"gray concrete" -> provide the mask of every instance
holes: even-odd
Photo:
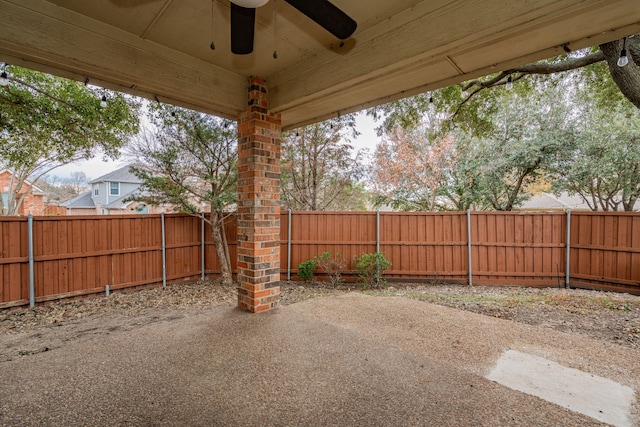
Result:
[[[190,311],[160,312],[142,319],[112,318],[107,316],[26,334],[11,342],[16,354],[24,354],[24,349],[47,347],[51,350],[0,362],[0,425],[83,425],[322,426],[332,425],[345,426],[588,426],[602,423],[534,396],[507,388],[484,377],[505,349],[518,348],[531,354],[539,351],[577,365],[583,362],[596,374],[609,364],[598,361],[606,354],[620,361],[614,376],[638,381],[638,352],[563,334],[401,298],[382,298],[351,294],[340,297],[311,300],[255,316],[226,306],[202,312]],[[590,347],[593,356],[572,356],[571,352]],[[66,341],[63,328],[76,328],[76,338]]]
[[[544,358],[523,353],[513,350],[508,350],[500,358],[494,368],[486,377],[512,389],[536,396],[571,410],[591,417],[618,427],[630,427],[632,422],[631,417],[632,406],[635,401],[634,391],[629,387],[624,386],[615,381],[575,369],[565,367],[557,363]]]

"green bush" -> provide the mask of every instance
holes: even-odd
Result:
[[[382,279],[382,275],[385,270],[389,268],[392,264],[384,255],[384,253],[378,252],[376,253],[366,253],[359,257],[355,256],[355,266],[360,282],[369,287],[377,287],[386,284],[386,280]]]
[[[305,281],[311,281],[316,267],[316,261],[313,259],[301,262],[298,266],[298,276]]]
[[[316,264],[320,270],[328,276],[329,281],[334,287],[341,282],[342,276],[342,272],[346,269],[347,263],[339,252],[332,256],[329,252],[325,252],[315,257]]]

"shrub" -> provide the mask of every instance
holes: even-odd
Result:
[[[298,266],[298,276],[305,281],[311,281],[316,267],[316,261],[312,259],[301,262]]]
[[[334,287],[341,282],[341,276],[347,265],[347,262],[343,258],[341,254],[337,252],[333,257],[329,252],[325,252],[315,257],[316,264],[322,272],[328,275],[329,281]]]
[[[386,284],[386,280],[382,279],[383,272],[393,264],[385,258],[384,253],[378,252],[376,253],[366,253],[359,257],[355,256],[355,266],[359,279],[365,286],[376,287]]]

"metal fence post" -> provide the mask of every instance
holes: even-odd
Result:
[[[380,212],[378,209],[376,212],[376,266],[377,270],[376,279],[376,285],[379,285],[380,277],[380,259],[378,254],[380,253]]]
[[[292,216],[292,212],[290,208],[288,211],[288,226],[287,249],[287,281],[291,281],[291,258],[292,238],[292,222],[291,224]]]
[[[201,225],[201,268],[202,266],[201,278],[204,282],[205,276],[205,214],[206,213],[202,212]]]
[[[380,212],[378,209],[376,212],[376,253],[380,253]]]
[[[33,232],[33,215],[30,213],[28,216],[28,251],[29,273],[29,298],[30,306],[32,309],[35,305],[34,263],[34,255]]]
[[[472,252],[471,229],[471,211],[467,209],[467,227],[468,249],[468,276],[469,286],[473,286],[472,271]]]
[[[571,234],[570,230],[571,226],[571,210],[567,210],[567,221],[566,225],[567,229],[566,238],[566,255],[565,284],[565,288],[569,287],[570,285],[570,244]]]
[[[165,232],[165,214],[163,211],[161,214],[161,223],[162,245],[162,276],[163,288],[166,288],[166,255]]]

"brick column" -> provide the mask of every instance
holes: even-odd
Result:
[[[279,114],[271,114],[268,109],[267,87],[264,80],[252,76],[250,81],[248,97],[248,109],[239,117],[238,128],[239,139],[238,160],[238,283],[238,307],[251,312],[259,312],[278,307],[280,295],[280,158],[281,120]]]

